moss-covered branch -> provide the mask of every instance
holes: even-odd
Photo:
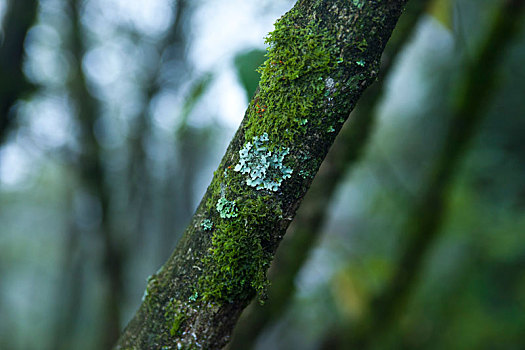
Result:
[[[382,56],[382,64],[377,83],[373,84],[363,95],[356,108],[336,139],[314,180],[299,210],[280,247],[272,264],[272,272],[271,285],[268,291],[268,301],[262,305],[253,302],[242,315],[232,337],[229,347],[233,349],[251,349],[265,327],[280,316],[286,309],[290,298],[295,291],[294,282],[297,274],[321,234],[321,228],[329,211],[326,203],[330,203],[332,198],[345,174],[357,164],[373,129],[377,104],[383,94],[384,78],[388,74],[397,55],[411,36],[429,0],[414,0],[409,2]]]
[[[253,100],[186,232],[169,260],[149,281],[143,304],[122,335],[116,349],[160,349],[193,348],[218,349],[224,346],[241,311],[255,295],[264,298],[266,283],[266,270],[283,235],[335,137],[366,87],[376,79],[382,51],[401,13],[405,0],[377,1],[335,1],[303,0],[277,22],[274,31],[268,37],[268,59],[261,68],[261,84]]]

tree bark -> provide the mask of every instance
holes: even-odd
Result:
[[[143,304],[120,338],[116,349],[165,349],[188,348],[220,349],[225,345],[241,311],[256,294],[263,300],[266,282],[266,271],[276,249],[322,161],[341,127],[363,92],[377,77],[381,54],[407,0],[373,1],[344,1],[299,0],[293,9],[276,22],[275,31],[266,39],[269,44],[268,59],[261,68],[261,83],[253,100],[189,226],[170,259],[157,273],[150,277]]]

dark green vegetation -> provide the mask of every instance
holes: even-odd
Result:
[[[29,29],[35,20],[38,4],[37,0],[22,0],[18,1],[12,1],[7,7],[7,13],[4,25],[4,31],[9,34],[4,34],[0,43],[0,144],[4,142],[6,135],[13,123],[14,115],[10,111],[17,99],[21,97],[25,97],[33,90],[33,86],[23,74],[22,65],[24,50],[23,43]]]

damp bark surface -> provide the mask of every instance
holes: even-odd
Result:
[[[297,2],[293,8],[276,22],[274,31],[267,36],[268,49],[267,60],[260,68],[261,78],[260,85],[203,198],[175,251],[162,268],[149,278],[142,305],[122,334],[115,349],[221,349],[227,342],[240,313],[254,297],[264,300],[267,283],[266,273],[275,251],[328,150],[362,93],[377,77],[381,54],[401,13],[406,0],[375,1],[343,0],[324,1],[305,0]]]

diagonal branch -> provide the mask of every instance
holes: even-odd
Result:
[[[402,10],[405,0],[376,1],[316,0],[302,0],[276,23],[276,28],[266,40],[269,44],[268,59],[261,68],[261,80],[259,88],[208,189],[182,239],[168,262],[150,279],[143,304],[121,336],[116,349],[143,348],[195,348],[218,349],[224,346],[241,311],[255,295],[264,296],[267,268],[283,235],[336,135],[363,92],[377,77],[382,52]]]
[[[240,319],[229,345],[231,349],[248,349],[253,347],[257,338],[268,324],[274,321],[285,311],[289,301],[295,290],[294,285],[295,277],[322,233],[322,226],[328,213],[328,206],[345,174],[358,163],[374,127],[375,109],[383,94],[383,88],[385,79],[395,61],[397,55],[411,36],[420,16],[426,7],[428,0],[412,0],[407,6],[382,56],[382,64],[377,83],[373,84],[360,99],[356,109],[352,114],[336,139],[313,182],[289,230],[280,247],[272,264],[272,275],[268,301],[263,305],[253,302]]]

